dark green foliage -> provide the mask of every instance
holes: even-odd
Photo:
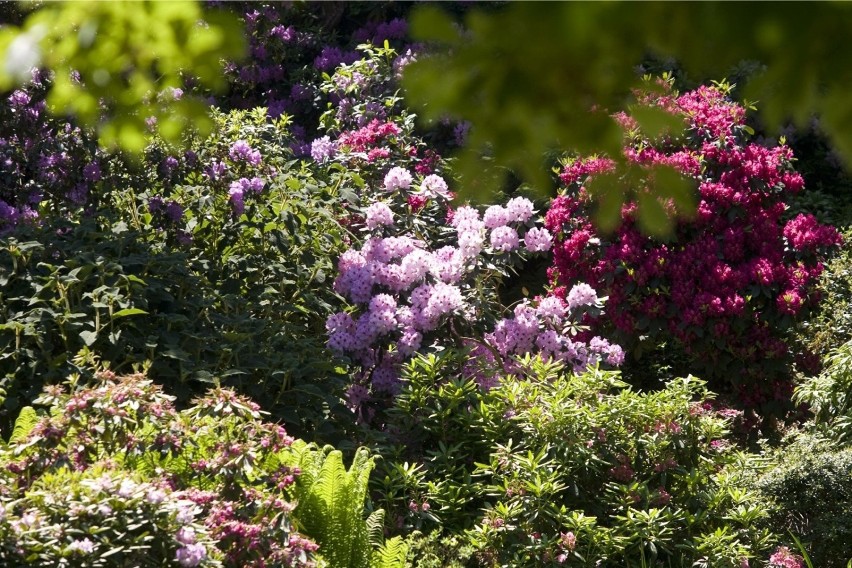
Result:
[[[822,568],[845,568],[852,555],[852,448],[837,446],[836,442],[815,436],[803,434],[795,439],[788,439],[787,444],[776,452],[774,465],[756,479],[755,486],[765,501],[772,504],[770,518],[771,528],[781,533],[789,531],[798,536],[805,546],[814,566]]]
[[[9,428],[17,410],[40,391],[42,384],[54,382],[80,367],[72,360],[80,352],[84,361],[95,356],[119,373],[150,361],[150,375],[185,401],[211,384],[231,385],[264,402],[265,408],[279,412],[297,430],[324,437],[322,408],[334,409],[339,376],[324,348],[324,322],[336,297],[331,289],[332,258],[343,245],[343,231],[335,216],[335,188],[327,186],[290,155],[285,121],[267,122],[264,111],[217,116],[218,133],[193,145],[198,165],[182,164],[176,177],[163,181],[152,174],[143,193],[132,187],[142,181],[118,162],[111,165],[109,204],[77,223],[59,220],[0,237],[0,387],[6,391],[4,429]],[[246,215],[233,215],[226,187],[204,176],[202,169],[214,159],[223,160],[233,142],[244,138],[263,153],[263,172],[239,172],[248,176],[262,173],[266,182],[263,193],[247,203]],[[184,213],[177,223],[149,211],[149,202],[156,197],[179,205]],[[150,153],[168,156],[168,146],[153,146]]]
[[[635,83],[634,67],[651,53],[678,58],[683,69],[699,76],[719,76],[744,59],[764,65],[742,89],[748,98],[761,100],[767,121],[774,129],[791,118],[801,126],[819,112],[824,129],[845,158],[852,156],[852,142],[847,125],[850,108],[847,93],[849,56],[841,43],[852,27],[852,10],[841,4],[804,5],[791,2],[770,11],[764,5],[744,3],[722,10],[716,5],[569,3],[520,3],[510,3],[489,13],[481,9],[471,10],[460,27],[441,8],[421,5],[411,18],[414,39],[433,42],[446,49],[411,66],[404,80],[408,97],[429,119],[447,115],[472,122],[471,136],[459,159],[459,170],[471,185],[466,190],[473,194],[495,189],[499,183],[483,181],[481,153],[494,158],[497,166],[511,168],[543,193],[551,188],[543,155],[547,149],[560,148],[587,153],[603,151],[614,157],[619,156],[620,133],[608,114],[621,106]],[[610,222],[617,220],[623,196],[619,187],[607,190]],[[812,46],[806,50],[799,49],[802,43]]]
[[[415,568],[463,568],[473,555],[474,549],[469,545],[463,544],[463,539],[456,535],[444,536],[437,530],[425,535],[418,531],[413,531],[406,539],[409,548],[406,567]]]

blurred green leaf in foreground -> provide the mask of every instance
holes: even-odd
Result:
[[[791,120],[800,126],[815,114],[848,164],[852,161],[852,53],[847,44],[852,34],[852,3],[722,3],[514,2],[504,6],[472,9],[461,26],[440,8],[429,4],[415,9],[411,24],[413,36],[439,49],[406,67],[404,81],[407,98],[427,121],[447,116],[472,123],[469,138],[458,156],[458,166],[468,197],[483,197],[499,186],[499,176],[483,176],[483,155],[497,167],[512,170],[541,193],[550,193],[552,183],[544,156],[553,151],[598,152],[620,159],[622,132],[610,115],[630,104],[630,90],[637,85],[636,67],[646,56],[676,57],[683,69],[696,76],[720,78],[743,61],[759,61],[760,72],[750,78],[742,93],[751,100],[759,99],[762,117],[773,130]],[[613,226],[625,195],[624,184],[610,183],[599,192],[608,199],[601,205],[603,225]],[[652,110],[636,117],[646,131],[667,127]],[[655,224],[655,219],[647,219],[644,226]]]
[[[72,114],[84,125],[96,128],[102,145],[137,152],[143,150],[147,130],[156,127],[164,138],[175,143],[190,126],[203,132],[211,126],[206,103],[202,98],[182,92],[190,84],[215,91],[226,87],[221,65],[222,58],[239,59],[246,51],[244,35],[236,17],[223,12],[202,10],[197,1],[157,1],[64,2],[48,3],[31,12],[20,27],[9,25],[0,27],[0,89],[7,91],[28,80],[34,67],[53,71],[52,86],[47,102],[54,112]],[[24,10],[34,4],[22,4]]]

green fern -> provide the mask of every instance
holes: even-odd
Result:
[[[9,440],[9,444],[16,444],[24,441],[39,421],[39,416],[33,407],[27,406],[22,408],[15,422],[14,428]]]
[[[409,544],[398,535],[386,541],[379,549],[374,556],[371,564],[371,568],[400,568],[404,567],[409,550]]]
[[[315,446],[294,444],[291,449],[295,463],[302,471],[297,484],[297,505],[294,515],[298,529],[315,540],[320,546],[320,552],[332,568],[369,568],[372,554],[368,524],[363,515],[368,481],[374,462],[365,448],[358,451],[348,472],[343,464],[342,453],[338,451],[318,450]]]
[[[369,542],[374,547],[380,547],[384,541],[384,529],[385,513],[384,509],[378,509],[369,515],[366,521]]]

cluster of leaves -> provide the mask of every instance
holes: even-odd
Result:
[[[770,515],[763,521],[773,532],[797,534],[814,567],[845,568],[852,559],[849,543],[852,538],[852,517],[849,512],[852,505],[852,487],[848,474],[852,466],[852,450],[847,444],[839,445],[836,440],[817,433],[795,432],[785,440],[783,445],[770,454],[767,468],[748,482],[761,496],[761,500],[768,505]]]
[[[320,386],[322,379],[337,373],[324,353],[323,325],[334,295],[326,279],[333,269],[331,256],[343,246],[344,232],[335,215],[338,190],[291,156],[286,119],[269,122],[263,110],[215,115],[216,134],[196,141],[182,154],[161,142],[151,146],[140,172],[116,160],[104,165],[103,206],[77,223],[48,217],[39,225],[25,225],[1,238],[3,311],[0,315],[0,342],[3,346],[0,366],[8,417],[37,394],[43,384],[57,380],[74,368],[71,360],[80,350],[91,351],[118,371],[151,360],[150,374],[186,401],[203,384],[226,383],[267,402],[270,409],[321,406],[303,400],[333,399],[334,387]],[[259,179],[263,190],[246,194],[244,212],[236,213],[228,186],[246,179]],[[240,139],[264,156],[258,165],[232,160],[229,151]],[[292,413],[285,418],[296,424],[304,417]]]
[[[796,387],[795,398],[798,402],[807,404],[813,413],[816,425],[827,431],[833,438],[847,442],[852,440],[852,339],[832,351],[826,359],[825,368],[818,375],[807,378]]]
[[[758,524],[768,513],[765,505],[742,482],[743,473],[756,466],[725,439],[727,419],[738,413],[713,406],[701,381],[691,378],[673,381],[662,391],[645,394],[633,392],[612,372],[593,370],[577,375],[536,359],[522,360],[527,375],[484,392],[459,373],[465,354],[447,352],[414,360],[406,369],[407,384],[390,415],[378,475],[373,484],[374,500],[388,511],[390,526],[398,530],[438,526],[465,539],[477,552],[469,565],[489,566],[596,565],[616,566],[657,564],[740,567],[743,561],[764,558],[776,538]]]
[[[817,357],[824,357],[844,343],[852,339],[852,249],[846,245],[840,249],[834,257],[826,263],[826,267],[817,284],[816,291],[820,298],[820,302],[811,315],[795,329],[795,336],[801,345],[800,349]],[[849,243],[852,238],[852,230],[847,228],[842,235],[845,243]],[[818,360],[804,368],[813,373],[818,367]]]
[[[671,168],[697,181],[698,189],[675,190],[674,179],[667,199],[649,191],[637,178],[613,173],[614,163],[606,158],[570,159],[559,176],[568,188],[554,200],[548,213],[548,228],[557,236],[552,273],[558,284],[568,287],[577,280],[588,281],[609,297],[607,318],[620,333],[618,339],[638,356],[640,349],[667,340],[671,349],[679,347],[688,357],[691,370],[713,380],[731,381],[746,405],[753,407],[790,395],[777,382],[785,378],[788,351],[783,335],[819,299],[814,286],[824,268],[823,259],[842,240],[833,227],[820,225],[812,215],[801,214],[792,219],[784,220],[785,200],[802,189],[803,179],[791,166],[792,155],[788,147],[766,148],[750,140],[751,129],[745,123],[746,109],[727,98],[728,85],[705,87],[683,94],[668,91],[669,83],[661,80],[662,93],[640,95],[640,100],[686,126],[678,135],[670,131],[646,132],[630,113],[618,117],[626,132],[623,152],[629,165],[664,180]],[[591,197],[621,184],[631,187],[636,196],[623,207],[616,201],[623,225],[609,235],[593,227]],[[657,222],[644,228],[663,227],[673,211],[683,211],[692,199],[698,203],[694,218],[679,221],[671,233],[648,237],[642,235],[643,217],[637,215],[637,207]],[[601,207],[612,204],[604,195]]]
[[[412,66],[404,81],[409,99],[429,118],[447,113],[473,123],[470,142],[460,156],[461,174],[469,180],[482,179],[480,153],[493,157],[499,166],[512,169],[543,192],[550,187],[543,155],[554,148],[585,153],[606,152],[617,159],[620,143],[619,128],[606,112],[620,107],[635,81],[634,69],[649,52],[678,58],[683,68],[702,77],[720,77],[743,60],[756,61],[760,70],[745,87],[748,98],[763,101],[763,113],[774,128],[792,118],[803,126],[815,112],[821,115],[824,128],[847,160],[852,156],[852,140],[845,125],[851,108],[844,95],[848,87],[848,56],[832,57],[843,48],[838,42],[852,26],[852,10],[842,5],[824,5],[812,10],[793,4],[769,12],[757,5],[742,5],[723,13],[710,4],[695,9],[671,4],[639,6],[516,3],[496,8],[480,7],[467,13],[462,26],[437,6],[421,6],[411,15],[413,39],[438,45],[442,49]],[[789,37],[813,37],[811,50],[799,50]],[[627,197],[622,188],[613,187],[609,197],[617,203]],[[617,208],[604,215],[614,224],[618,218]],[[696,41],[695,30],[705,30],[700,41]]]
[[[28,81],[32,69],[41,67],[52,71],[53,81],[47,100],[52,107],[73,114],[84,124],[97,128],[100,141],[106,147],[119,147],[140,153],[146,145],[147,120],[156,121],[161,136],[176,143],[189,128],[205,130],[212,127],[204,100],[196,96],[181,96],[188,83],[219,91],[227,85],[220,69],[220,58],[240,58],[245,52],[244,37],[235,16],[223,12],[203,11],[197,2],[183,2],[178,4],[114,2],[91,5],[82,1],[43,6],[29,14],[21,27],[5,26],[0,34],[0,50],[4,55],[0,83],[2,89]]]

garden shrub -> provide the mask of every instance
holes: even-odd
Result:
[[[387,510],[390,528],[399,531],[440,528],[447,534],[460,534],[476,550],[474,566],[535,566],[559,564],[585,566],[653,565],[735,567],[766,559],[776,538],[757,524],[769,511],[742,479],[755,465],[726,439],[726,417],[738,412],[715,407],[701,381],[690,377],[670,382],[663,391],[644,394],[631,391],[614,372],[591,369],[581,375],[564,371],[558,364],[527,357],[520,362],[525,372],[485,392],[461,374],[465,355],[447,350],[439,355],[419,356],[405,367],[406,384],[389,413],[377,476],[373,484],[374,502]]]
[[[852,540],[852,478],[852,448],[837,445],[836,441],[814,434],[798,433],[787,438],[783,446],[774,452],[771,466],[754,479],[754,487],[762,495],[761,500],[769,504],[768,526],[779,533],[790,532],[798,537],[803,544],[814,566],[829,568],[845,568],[852,555],[849,544]]]
[[[819,375],[805,379],[796,387],[795,398],[799,403],[805,403],[814,414],[815,424],[832,438],[846,442],[852,441],[852,339],[832,352],[827,359],[827,364]]]
[[[98,387],[80,388],[73,378],[68,385],[49,386],[36,403],[50,408],[34,417],[31,409],[23,413],[14,439],[0,451],[0,521],[3,525],[0,554],[6,565],[56,566],[62,557],[71,566],[175,565],[274,566],[368,566],[374,553],[372,543],[381,544],[380,520],[380,511],[368,522],[364,515],[364,501],[373,459],[362,449],[347,473],[339,452],[291,439],[280,425],[263,421],[258,405],[228,389],[214,389],[179,413],[173,406],[173,399],[142,375],[118,377],[108,371],[98,372]]]
[[[852,339],[852,247],[843,247],[826,265],[826,269],[820,277],[816,290],[820,298],[820,302],[809,318],[802,322],[794,331],[803,352],[811,354],[811,358],[824,358],[833,350]],[[818,361],[815,361],[804,370],[813,373],[819,370]],[[843,232],[844,242],[848,243],[852,236],[852,230],[848,229]]]
[[[68,121],[49,116],[44,98],[50,81],[46,74],[36,71],[28,85],[11,93],[0,102],[0,236],[21,223],[31,222],[40,217],[57,217],[75,215],[94,198],[92,191],[101,174],[96,142],[83,131]]]
[[[44,382],[55,381],[74,368],[72,358],[81,350],[89,350],[120,372],[150,359],[150,375],[186,400],[213,382],[228,385],[268,402],[267,408],[281,412],[294,427],[312,430],[321,426],[320,412],[309,412],[325,404],[334,408],[334,383],[325,388],[318,385],[337,373],[324,352],[322,329],[335,297],[329,286],[334,252],[342,247],[345,231],[338,222],[337,191],[291,156],[286,118],[269,122],[263,110],[216,115],[217,132],[176,157],[160,142],[149,147],[147,179],[111,163],[109,201],[79,222],[46,219],[40,225],[20,227],[0,240],[3,306],[0,316],[0,340],[3,350],[0,372],[7,395],[6,408],[12,417],[21,401],[33,398]],[[128,177],[144,189],[118,187]]]
[[[670,238],[644,237],[635,219],[636,201],[623,206],[621,227],[610,235],[599,233],[591,223],[589,193],[585,184],[613,170],[614,162],[600,157],[570,159],[559,176],[567,188],[552,202],[546,225],[556,237],[552,277],[560,286],[555,293],[562,296],[577,280],[587,282],[609,297],[606,318],[627,350],[637,353],[656,342],[665,342],[668,349],[681,349],[689,358],[690,369],[723,386],[732,381],[743,404],[752,406],[788,395],[775,381],[785,378],[787,347],[783,340],[785,331],[816,302],[815,284],[824,267],[825,253],[841,241],[837,231],[804,213],[782,223],[786,197],[803,189],[802,177],[792,169],[793,153],[785,146],[768,148],[749,141],[749,127],[744,123],[746,109],[726,98],[728,86],[703,87],[681,95],[666,91],[658,95],[643,95],[642,103],[665,111],[685,123],[683,134],[652,137],[642,132],[636,120],[626,113],[618,116],[626,131],[624,154],[628,164],[641,168],[672,168],[698,182],[697,210],[691,220],[679,220]],[[683,195],[678,205],[650,198],[645,187],[633,187],[640,207],[656,208],[663,220],[686,201]]]
[[[328,317],[329,347],[353,363],[357,373],[347,393],[349,405],[367,419],[376,408],[365,403],[381,402],[399,389],[398,368],[415,353],[451,345],[461,346],[491,329],[495,333],[483,341],[497,346],[494,353],[508,362],[514,353],[538,350],[582,367],[601,358],[617,366],[622,356],[620,349],[599,338],[576,337],[568,312],[586,306],[599,310],[599,300],[591,289],[566,306],[559,299],[517,305],[511,318],[499,303],[498,292],[506,276],[519,267],[525,254],[547,252],[552,236],[536,224],[534,203],[520,196],[481,212],[467,205],[452,206],[451,179],[442,174],[446,165],[437,154],[422,150],[424,143],[413,131],[413,120],[390,89],[400,62],[391,49],[362,47],[365,58],[339,67],[321,86],[337,103],[321,117],[327,134],[311,142],[312,159],[332,171],[339,171],[339,186],[349,213],[344,223],[352,234],[350,249],[340,256],[334,288],[352,307]],[[538,346],[534,342],[546,334]]]

